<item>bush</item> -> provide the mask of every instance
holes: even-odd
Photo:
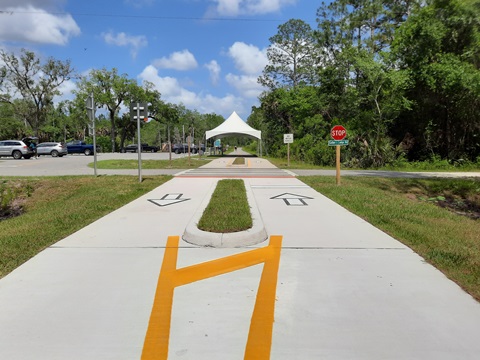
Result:
[[[111,152],[112,150],[112,145],[110,136],[97,136],[96,139],[96,145],[100,147],[102,153],[103,152]],[[85,140],[88,143],[93,144],[93,138],[89,137]],[[116,142],[116,147],[117,151],[119,150],[119,146]]]
[[[324,166],[333,165],[335,162],[335,152],[328,145],[328,141],[323,139],[318,140],[310,134],[308,134],[293,143],[291,147],[291,157],[295,160],[316,165],[320,165]],[[287,148],[286,146],[282,149],[283,157],[286,157]]]

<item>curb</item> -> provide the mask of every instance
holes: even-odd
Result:
[[[229,233],[216,233],[208,232],[198,229],[197,225],[207,206],[215,189],[216,183],[215,183],[205,197],[202,203],[193,216],[186,228],[182,237],[183,240],[191,244],[204,247],[227,248],[243,247],[260,243],[268,239],[268,235],[265,228],[250,186],[245,186],[246,190],[247,198],[250,208],[253,223],[252,228],[244,231]]]

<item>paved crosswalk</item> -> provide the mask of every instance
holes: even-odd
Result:
[[[246,167],[238,168],[211,168],[201,167],[203,168],[192,169],[182,172],[176,175],[178,177],[210,177],[233,178],[262,178],[260,177],[269,178],[294,177],[296,176],[289,171],[281,169],[275,168],[244,168]]]

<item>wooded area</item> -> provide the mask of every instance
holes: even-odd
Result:
[[[267,153],[274,156],[285,156],[286,148],[282,141],[284,133],[293,133],[295,140],[290,150],[295,159],[321,165],[333,164],[334,153],[327,145],[330,129],[338,123],[347,127],[350,144],[344,150],[344,163],[351,166],[376,167],[401,161],[443,159],[458,163],[480,161],[480,2],[476,0],[437,0],[429,1],[365,0],[353,1],[337,0],[328,5],[323,4],[317,11],[317,28],[313,29],[301,19],[293,19],[280,26],[276,35],[270,38],[271,45],[268,50],[269,64],[258,81],[269,88],[261,95],[261,105],[253,109],[248,121],[251,126],[261,130]]]

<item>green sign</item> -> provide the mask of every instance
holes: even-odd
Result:
[[[349,141],[350,140],[329,140],[328,142],[328,146],[338,146],[336,145],[344,146],[348,145]]]

